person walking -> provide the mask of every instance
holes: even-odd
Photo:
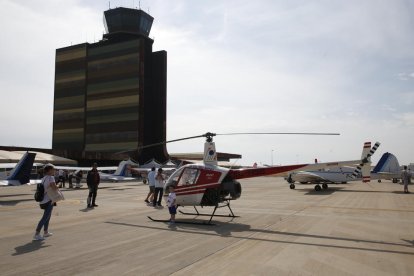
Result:
[[[148,204],[153,201],[154,196],[155,184],[155,177],[156,173],[155,171],[155,167],[152,167],[150,172],[148,174],[149,194],[148,192],[146,199],[144,201]]]
[[[407,170],[407,166],[404,166],[404,169],[401,174],[402,182],[404,186],[404,193],[409,193],[408,188],[408,184],[410,183],[411,179],[411,173]]]
[[[162,207],[161,200],[162,202],[163,193],[164,181],[165,179],[162,173],[162,168],[159,168],[157,173],[155,177],[155,185],[153,202],[153,206],[156,207]]]
[[[54,179],[55,171],[55,167],[51,164],[46,164],[43,169],[44,176],[41,184],[44,188],[44,195],[43,199],[40,203],[40,208],[44,210],[43,216],[38,223],[37,228],[36,226],[35,234],[33,238],[34,241],[40,241],[45,239],[43,238],[52,236],[52,233],[48,231],[49,224],[52,213],[53,207],[55,204],[50,198],[47,193],[47,189],[58,190],[58,188],[55,182],[55,177]],[[43,237],[40,233],[43,227],[44,232]]]
[[[93,167],[89,172],[88,170],[87,179],[87,185],[89,190],[89,194],[87,200],[87,208],[99,207],[96,203],[96,200],[98,187],[100,183],[100,177],[99,173],[97,169],[97,163],[93,163]]]

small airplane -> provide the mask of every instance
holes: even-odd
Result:
[[[324,189],[328,188],[327,183],[340,183],[345,184],[350,181],[360,181],[362,178],[359,173],[355,178],[354,175],[355,167],[347,166],[331,169],[316,171],[302,171],[290,173],[286,179],[290,184],[291,189],[294,188],[294,183],[298,182],[302,184],[322,184]],[[395,183],[397,183],[401,172],[397,158],[392,154],[387,152],[383,154],[380,160],[370,173],[371,179],[377,179],[380,183],[382,179],[392,180]]]
[[[113,174],[108,174],[100,172],[99,174],[102,181],[103,180],[115,182],[122,181],[130,181],[137,180],[137,178],[128,176],[127,177],[128,173],[126,172],[133,170],[133,166],[139,166],[139,164],[134,162],[133,161],[129,159],[130,160],[125,160],[120,162],[116,170]]]
[[[200,215],[210,216],[209,222],[202,224],[211,224],[211,221],[214,216],[217,209],[223,207],[228,207],[231,214],[224,217],[236,217],[233,212],[230,206],[231,201],[240,198],[242,191],[241,184],[236,180],[240,179],[285,173],[297,170],[310,169],[322,169],[327,167],[340,166],[346,164],[353,164],[358,163],[362,166],[370,161],[368,154],[360,160],[347,161],[342,163],[337,162],[333,163],[303,164],[279,166],[275,167],[257,168],[233,169],[224,168],[217,165],[217,154],[213,137],[217,135],[235,135],[235,133],[229,134],[217,134],[208,132],[206,134],[164,142],[166,143],[201,137],[206,138],[204,149],[204,164],[188,164],[181,167],[171,174],[165,185],[165,191],[169,191],[169,186],[175,186],[176,202],[178,206],[193,206],[197,213],[185,213],[180,211],[181,214],[190,215]],[[200,214],[195,206],[210,206],[214,207],[212,214]],[[322,135],[313,133],[259,133],[262,134],[291,134]],[[164,222],[166,220],[158,220],[148,217],[151,221]],[[260,134],[258,133],[237,133],[240,134]],[[337,134],[324,134],[327,135],[339,135]],[[162,143],[157,143],[156,146]]]
[[[112,182],[137,180],[137,178],[128,176],[128,171],[131,171],[133,166],[138,166],[140,165],[130,159],[128,160],[121,161],[117,167],[99,167],[96,169],[100,172],[99,173],[101,180],[112,181]],[[61,169],[62,170],[74,171],[75,174],[80,171],[85,172],[91,171],[91,167],[81,167],[59,166],[54,166],[57,170]],[[114,170],[116,171],[112,174],[105,173],[101,172],[103,170]]]
[[[371,173],[371,178],[373,179],[377,179],[380,183],[382,179],[386,180],[390,180],[394,183],[398,183],[399,179],[401,179],[401,169],[399,163],[397,159],[393,154],[387,152],[383,154],[383,155],[377,164],[374,168]]]
[[[16,186],[26,184],[31,184],[30,177],[31,170],[35,159],[36,154],[32,153],[26,152],[8,175],[9,176],[5,176],[0,179],[0,186]],[[9,168],[9,164],[0,164],[0,168]]]

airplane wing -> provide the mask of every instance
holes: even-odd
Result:
[[[18,163],[3,163],[1,164],[0,165],[0,169],[10,169],[14,168],[17,164]]]
[[[91,167],[82,167],[64,166],[55,166],[56,169],[66,170],[73,171],[79,170],[83,171],[87,171],[91,170]],[[98,167],[97,169],[98,171],[107,170],[115,170],[119,167],[115,166],[112,166],[108,167]]]
[[[100,176],[101,180],[117,182],[120,181],[129,181],[138,180],[137,178],[131,177],[127,177],[123,176],[115,175],[100,173]]]

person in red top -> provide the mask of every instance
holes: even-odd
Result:
[[[94,163],[93,166],[92,170],[88,171],[87,178],[87,183],[89,191],[89,194],[87,200],[87,207],[89,208],[98,207],[98,206],[95,202],[96,200],[97,192],[100,181],[100,177],[99,173],[97,169],[97,163]]]

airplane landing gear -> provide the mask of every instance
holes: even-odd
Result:
[[[316,191],[320,191],[322,189],[320,185],[318,183],[317,186],[316,184],[314,188],[315,190]]]
[[[295,189],[295,184],[290,184],[290,189]]]
[[[328,184],[324,183],[322,185],[323,190],[324,189],[328,189]]]

